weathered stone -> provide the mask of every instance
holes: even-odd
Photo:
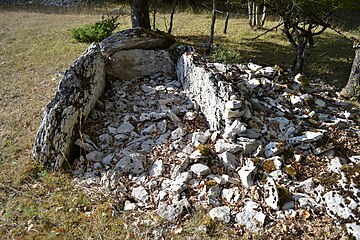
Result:
[[[279,195],[277,187],[275,181],[271,178],[269,177],[267,180],[266,184],[264,185],[265,197],[265,203],[270,207],[275,210],[279,210],[280,209],[279,202]]]
[[[259,147],[260,143],[260,142],[254,139],[245,138],[243,137],[238,137],[236,143],[242,145],[243,151],[243,152],[245,155],[249,155],[251,154]]]
[[[159,160],[155,162],[152,166],[149,172],[149,175],[154,177],[161,176],[163,172],[165,169],[165,167],[162,160]]]
[[[210,168],[207,166],[203,164],[195,164],[191,166],[190,169],[193,173],[199,176],[202,176],[207,174],[210,173]]]
[[[169,221],[174,221],[178,219],[185,214],[190,207],[190,206],[189,202],[185,199],[183,199],[171,205],[165,204],[167,203],[160,202],[157,209],[157,212],[159,216]]]
[[[229,223],[231,219],[230,218],[230,208],[226,206],[220,206],[222,207],[217,207],[210,210],[209,213],[210,217],[215,220],[219,220],[225,223]]]
[[[220,196],[222,188],[218,185],[216,185],[214,186],[209,189],[207,194],[208,198],[216,198]]]
[[[124,50],[134,49],[153,50],[166,49],[175,43],[175,39],[169,35],[163,32],[156,30],[157,31],[152,31],[141,28],[133,28],[118,32],[105,39],[101,44],[101,50],[104,55],[111,58],[114,53]]]
[[[240,134],[246,131],[246,126],[238,120],[235,120],[230,126],[226,126],[225,130],[224,131],[223,138],[226,139],[234,139]]]
[[[278,147],[278,143],[276,142],[271,142],[265,146],[265,156],[268,158],[275,156],[276,156],[276,155],[279,151]]]
[[[144,187],[140,186],[138,187],[136,187],[132,189],[132,191],[131,196],[138,201],[145,203],[148,199],[148,193],[146,189]]]
[[[236,155],[228,151],[218,154],[220,161],[224,167],[228,169],[235,170],[238,165],[239,167],[239,163],[237,159]]]
[[[139,174],[145,171],[146,161],[146,157],[143,155],[139,153],[132,153],[127,156],[123,157],[117,164],[115,168],[116,169],[120,169],[127,173]]]
[[[247,188],[251,187],[253,184],[253,180],[255,176],[257,170],[252,161],[249,161],[246,165],[239,170],[238,173],[240,177],[242,184]]]
[[[256,232],[260,230],[260,229],[263,225],[265,221],[266,215],[260,211],[255,210],[259,208],[258,204],[250,200],[247,200],[244,205],[244,208],[240,212],[236,214],[235,221],[239,224],[246,227],[246,229],[251,230],[249,231]]]
[[[229,100],[233,90],[231,85],[227,82],[225,77],[215,73],[201,65],[204,61],[197,55],[189,53],[185,53],[180,58],[176,67],[179,81],[181,82],[183,87],[186,92],[194,96],[194,99],[199,105],[209,124],[211,130],[222,130],[223,119],[222,116],[225,104]],[[206,94],[202,93],[206,92]]]
[[[133,125],[132,124],[128,122],[124,122],[118,129],[117,127],[117,133],[122,134],[126,134],[130,133],[135,129]]]
[[[243,149],[242,145],[233,143],[225,142],[225,140],[221,139],[220,139],[216,142],[215,147],[215,151],[218,153],[222,153],[226,151],[233,152],[231,153],[236,153]]]
[[[356,240],[360,240],[360,225],[359,225],[355,223],[349,223],[345,224],[346,226],[347,232],[353,236]]]
[[[101,152],[97,151],[93,151],[91,152],[86,155],[86,159],[93,162],[98,162],[102,161],[102,159],[104,156],[105,155]]]
[[[116,79],[123,80],[130,80],[134,78],[139,77],[161,73],[169,73],[173,72],[174,66],[171,56],[169,52],[164,50],[152,50],[132,49],[130,50],[124,50],[114,53],[111,57],[107,62],[106,67],[106,72],[111,76]],[[152,92],[155,93],[155,90]]]
[[[112,154],[109,154],[102,159],[101,162],[106,165],[112,164],[111,163],[114,157],[115,156],[111,153]]]
[[[238,188],[236,187],[228,189],[223,189],[221,193],[221,195],[224,200],[229,203],[232,203],[232,200],[236,190],[238,190]]]
[[[334,191],[329,191],[323,195],[324,200],[328,214],[333,217],[338,216],[344,219],[349,219],[350,217],[354,217],[354,214],[353,214],[351,209],[350,209],[341,195]]]
[[[192,136],[192,143],[195,147],[196,146],[200,144],[205,144],[208,140],[209,136],[201,132],[194,132]]]
[[[125,201],[124,205],[124,209],[122,210],[126,211],[130,211],[138,209],[137,208],[137,204],[133,203],[131,203],[131,202],[127,200],[128,201]]]
[[[104,59],[97,44],[92,44],[82,56],[76,60],[74,64],[66,71],[57,91],[55,96],[47,106],[43,118],[41,125],[36,136],[33,148],[33,155],[36,160],[55,169],[59,169],[65,160],[71,160],[72,150],[76,139],[78,139],[78,134],[93,107],[98,99],[103,93],[105,86],[105,80]]]

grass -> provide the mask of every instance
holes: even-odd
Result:
[[[0,239],[148,239],[152,232],[163,229],[176,239],[193,238],[197,239],[216,238],[222,239],[235,238],[235,232],[218,223],[210,233],[200,232],[197,227],[207,219],[204,211],[198,211],[187,221],[179,225],[182,230],[177,234],[153,214],[131,213],[120,212],[118,216],[112,216],[113,211],[121,205],[118,199],[98,196],[89,196],[84,192],[73,187],[71,175],[65,171],[53,173],[48,171],[42,166],[32,161],[31,147],[42,116],[42,110],[53,96],[62,73],[89,45],[77,43],[70,38],[69,29],[100,20],[102,15],[97,11],[87,14],[83,12],[54,14],[48,11],[29,12],[20,9],[14,11],[0,7],[0,164]],[[251,61],[266,65],[280,65],[289,66],[292,61],[292,49],[280,32],[272,32],[256,41],[250,40],[263,31],[252,31],[247,25],[246,19],[231,19],[227,36],[221,33],[224,20],[220,18],[217,23],[215,44],[217,49],[212,57],[230,62],[244,62]],[[327,77],[340,85],[344,85],[350,70],[353,54],[350,44],[331,32],[327,32],[324,36],[318,38],[318,45],[313,51],[312,63],[308,70],[313,74]],[[207,42],[211,18],[209,14],[193,14],[186,12],[175,15],[174,34],[183,42],[201,47]],[[165,30],[168,25],[168,15],[158,15],[158,28]],[[118,29],[130,28],[130,17],[120,16]],[[277,22],[267,22],[266,28],[273,26]],[[150,219],[153,224],[147,225],[145,219]]]

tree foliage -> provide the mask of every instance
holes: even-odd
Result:
[[[322,34],[327,29],[330,27],[335,13],[339,11],[348,9],[355,10],[360,9],[360,2],[357,0],[267,0],[267,4],[271,10],[282,18],[283,24],[283,31],[284,33],[295,50],[296,54],[294,61],[294,70],[296,73],[303,72],[306,59],[310,54],[310,50],[307,46],[314,46],[314,36]]]
[[[119,17],[111,17],[111,18],[100,21],[93,24],[91,24],[72,29],[71,32],[71,36],[76,40],[79,42],[91,43],[94,42],[100,42],[107,37],[111,35],[113,31],[117,28],[118,24],[117,22],[118,18]]]

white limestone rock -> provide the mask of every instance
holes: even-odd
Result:
[[[248,188],[252,186],[254,184],[253,180],[255,176],[257,170],[252,161],[248,161],[245,166],[243,166],[238,172],[238,176],[239,174],[242,183],[244,187]]]
[[[279,195],[277,187],[275,182],[272,178],[268,177],[267,180],[266,184],[264,186],[265,203],[270,207],[275,210],[279,210],[280,209],[279,202]]]
[[[104,156],[105,155],[101,152],[97,151],[93,151],[91,152],[86,155],[86,159],[89,161],[96,162],[101,162]]]
[[[140,187],[136,187],[132,189],[131,196],[138,201],[144,203],[148,200],[149,195],[147,191],[143,186],[138,186]]]
[[[214,72],[210,69],[205,67],[205,60],[193,53],[186,53],[181,56],[177,63],[176,69],[179,81],[181,82],[185,92],[191,94],[193,98],[201,108],[202,112],[205,116],[209,124],[210,130],[222,130],[223,114],[225,103],[229,100],[233,90],[231,83],[227,82],[225,77],[218,73]]]
[[[261,229],[264,224],[266,216],[264,213],[258,210],[259,208],[258,204],[254,202],[249,199],[248,198],[245,202],[244,207],[240,212],[236,214],[235,221],[240,225],[245,226],[246,229],[253,232],[257,232]]]
[[[175,179],[176,182],[183,183],[187,183],[192,177],[192,176],[191,172],[183,172],[179,174]]]
[[[236,155],[228,151],[218,154],[220,161],[224,167],[228,169],[235,170],[238,165],[239,167],[239,163],[237,158]]]
[[[326,209],[329,215],[333,217],[340,217],[344,219],[349,219],[350,217],[354,217],[354,215],[351,210],[345,202],[344,198],[341,195],[334,191],[329,191],[323,195],[323,198],[326,205]]]
[[[165,204],[167,203],[160,202],[157,209],[157,214],[161,217],[171,222],[172,222],[178,219],[182,216],[186,214],[190,208],[190,205],[186,198],[176,202],[171,205]]]
[[[165,49],[169,47],[175,43],[175,39],[165,34],[158,30],[154,30],[150,31],[142,28],[134,28],[130,29],[123,30],[113,34],[101,42],[101,51],[105,56],[110,57],[115,53],[119,51],[131,49],[143,49],[150,50],[161,49]]]
[[[214,220],[219,220],[225,223],[229,223],[231,219],[230,214],[230,208],[226,206],[220,206],[222,207],[217,207],[210,210],[209,212],[209,216]]]
[[[203,164],[197,163],[199,164],[193,164],[190,168],[190,169],[195,175],[202,176],[206,175],[210,173],[210,168],[207,166]]]
[[[276,142],[272,142],[268,143],[265,147],[265,154],[266,158],[270,158],[271,157],[276,156],[276,155],[279,151],[278,147],[278,143]]]
[[[215,146],[215,151],[218,153],[222,153],[226,151],[228,151],[232,153],[236,153],[242,150],[243,148],[243,146],[239,144],[226,142],[224,139],[220,139],[216,141]]]
[[[359,225],[355,223],[349,223],[345,224],[346,226],[347,232],[352,235],[355,239],[356,240],[360,240],[360,225]]]
[[[123,210],[126,211],[131,211],[136,210],[138,206],[137,205],[136,203],[131,203],[131,202],[127,200],[128,201],[125,201]]]
[[[328,170],[330,170],[330,171],[339,173],[341,169],[342,165],[341,159],[339,157],[335,157],[331,159],[329,164],[328,165]]]
[[[55,169],[59,169],[65,160],[71,160],[72,150],[79,133],[77,129],[81,129],[90,112],[94,107],[97,101],[104,91],[105,87],[105,65],[103,57],[100,51],[100,47],[96,44],[92,44],[81,57],[77,59],[74,63],[65,73],[63,78],[60,83],[55,96],[46,107],[41,124],[37,133],[33,147],[33,157],[40,162],[49,167]]]
[[[249,156],[250,155],[259,147],[260,143],[260,142],[254,139],[245,138],[243,137],[238,137],[236,143],[241,145],[243,149],[243,152],[244,154]]]
[[[225,130],[224,131],[223,138],[226,139],[233,139],[240,134],[246,131],[246,127],[243,123],[236,119],[231,125],[226,126]]]
[[[134,127],[131,123],[127,122],[125,122],[117,128],[117,133],[120,134],[128,134],[132,132],[135,128]]]
[[[180,127],[177,128],[173,131],[171,133],[171,138],[172,140],[176,140],[181,138],[187,134],[187,133],[184,128]]]
[[[208,141],[209,137],[209,135],[202,132],[194,132],[192,135],[192,143],[195,147],[196,146],[200,144],[204,144]]]
[[[151,168],[149,172],[149,175],[153,177],[161,176],[165,169],[165,167],[162,160],[159,160],[155,162],[154,163]]]
[[[138,174],[143,173],[146,169],[146,157],[143,155],[139,153],[131,153],[127,156],[126,156],[119,160],[119,161],[116,165],[115,169],[120,169],[126,173]]]

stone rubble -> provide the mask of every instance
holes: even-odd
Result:
[[[118,196],[126,196],[130,193],[135,202],[126,202],[123,209],[154,208],[160,216],[170,221],[179,220],[186,212],[190,212],[198,205],[208,208],[210,218],[244,227],[250,231],[257,232],[268,222],[276,221],[276,216],[291,214],[302,209],[312,209],[313,213],[325,211],[338,222],[347,223],[348,231],[355,236],[359,227],[356,223],[359,219],[359,196],[351,194],[337,185],[328,185],[320,182],[321,175],[330,172],[341,173],[342,166],[346,163],[354,166],[360,162],[356,160],[350,161],[341,160],[330,153],[333,147],[319,154],[324,162],[321,173],[304,179],[300,172],[303,167],[307,167],[303,160],[315,155],[315,150],[331,143],[327,140],[322,144],[323,139],[329,139],[328,127],[321,127],[320,118],[334,119],[340,118],[339,113],[320,108],[317,104],[309,107],[306,103],[296,103],[296,108],[288,96],[302,93],[291,90],[290,85],[286,87],[276,83],[276,78],[264,85],[253,87],[248,90],[257,96],[260,105],[273,110],[265,115],[245,99],[224,101],[223,111],[250,110],[250,115],[231,115],[220,127],[211,130],[206,123],[210,121],[196,110],[188,97],[189,93],[180,89],[175,76],[154,75],[123,82],[114,82],[113,88],[107,91],[99,106],[104,107],[93,111],[100,111],[102,121],[98,123],[96,119],[89,119],[86,133],[97,149],[101,142],[100,136],[108,134],[115,139],[105,151],[103,155],[110,159],[109,168],[97,169],[86,167],[86,162],[77,161],[76,180],[77,184],[92,189],[85,181],[90,172],[94,172],[91,176],[106,176],[123,161],[136,153],[144,157],[138,164],[135,158],[132,163],[126,162],[127,168],[120,168],[119,181],[127,186],[125,192],[118,192],[115,187],[107,190]],[[327,94],[310,96],[314,98],[321,97],[328,107],[336,106],[337,102]],[[241,89],[246,89],[248,77],[241,77],[241,71],[237,77],[243,80]],[[130,126],[127,131],[110,132],[110,128],[122,129],[123,124]],[[140,165],[140,170],[135,172],[127,169],[131,164]],[[253,138],[240,135],[249,130],[254,130]],[[104,188],[99,177],[91,184]],[[115,95],[119,91],[126,92],[126,98]],[[315,188],[315,184],[324,189],[320,194]],[[215,138],[210,136],[218,131],[223,132]],[[344,199],[350,200],[352,204],[348,207]],[[121,111],[115,111],[114,106],[121,106]],[[189,112],[194,114],[195,118],[188,118]],[[119,138],[114,137],[120,133],[126,135]],[[148,147],[144,147],[144,143],[154,143]],[[246,70],[247,75],[254,75],[250,70]],[[309,116],[310,111],[315,111],[315,115]],[[352,123],[352,119],[342,120]],[[344,131],[352,132],[351,128]],[[332,117],[329,113],[338,115]],[[359,154],[359,148],[354,153]],[[356,155],[350,157],[357,159]],[[353,125],[358,130],[359,126]]]
[[[192,212],[198,206],[205,208],[212,219],[242,227],[255,232],[285,216],[295,216],[305,209],[314,215],[327,213],[337,223],[345,226],[352,235],[359,236],[360,201],[359,178],[360,161],[359,122],[356,110],[337,100],[334,89],[318,80],[310,81],[310,87],[303,86],[300,79],[296,81],[275,67],[264,67],[255,64],[243,65],[229,65],[210,63],[192,53],[184,53],[177,62],[177,72],[165,72],[134,78],[130,80],[110,80],[103,96],[98,99],[86,122],[84,131],[76,142],[81,154],[74,162],[74,184],[91,192],[104,192],[121,200],[123,210],[155,210],[159,216],[169,221],[175,221]]]

